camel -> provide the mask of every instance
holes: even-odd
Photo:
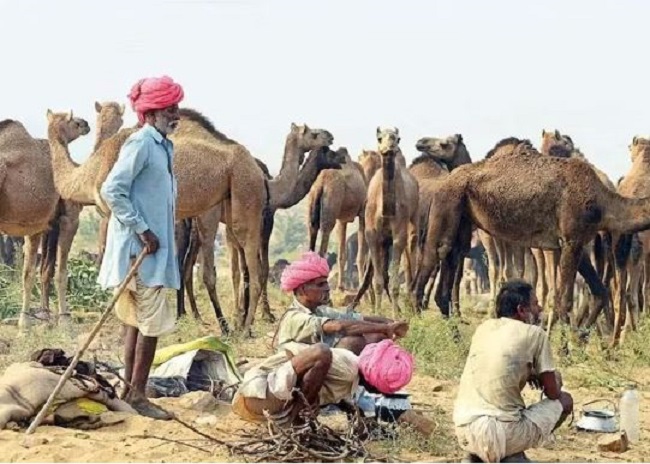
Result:
[[[365,211],[366,239],[370,255],[370,262],[366,265],[363,281],[352,304],[356,307],[369,285],[374,272],[375,297],[374,312],[381,308],[382,290],[386,290],[391,301],[394,317],[400,310],[398,299],[400,282],[399,277],[399,266],[404,251],[406,260],[405,272],[407,288],[410,288],[413,277],[413,257],[409,251],[415,249],[418,229],[418,182],[406,168],[406,163],[399,147],[400,138],[398,129],[394,127],[383,128],[377,127],[376,134],[378,145],[378,151],[381,157],[381,168],[375,172],[368,186],[368,197]],[[388,288],[389,276],[392,280],[390,292]]]
[[[317,146],[329,142],[326,131],[316,130],[314,131],[324,133],[324,137],[313,138],[312,130],[306,126],[303,134],[299,136],[299,127],[294,125],[292,129],[293,136],[287,138],[289,148],[286,152],[280,174],[273,180],[263,162],[257,160],[258,165],[263,172],[268,186],[269,198],[264,212],[260,254],[262,266],[262,291],[261,298],[265,316],[273,322],[274,317],[270,310],[267,294],[268,268],[268,246],[273,226],[273,217],[277,209],[290,207],[299,202],[307,193],[309,187],[315,180],[322,169],[338,169],[345,160],[341,151],[324,150],[329,145]],[[188,253],[183,268],[184,279],[193,313],[198,318],[198,312],[192,289],[192,275],[191,270],[196,260],[199,248],[201,249],[203,258],[203,280],[216,313],[221,312],[216,291],[216,270],[214,266],[214,241],[220,221],[224,222],[223,210],[219,204],[197,220],[198,236],[189,246],[193,247]],[[227,241],[230,252],[233,283],[236,301],[238,296],[239,282],[236,278],[240,275],[239,256],[232,243],[232,238],[227,236]],[[301,169],[298,170],[305,154],[302,150],[312,144],[317,148],[312,149]],[[294,177],[292,182],[287,182],[289,170]],[[295,144],[295,138],[303,138],[302,142]],[[315,145],[313,140],[318,140]]]
[[[40,241],[57,217],[59,198],[53,181],[51,164],[47,142],[32,137],[21,123],[13,120],[5,120],[0,122],[0,191],[0,231],[7,235],[24,237],[24,259],[22,276],[23,290],[23,299],[19,321],[21,332],[29,327],[28,313],[35,274],[36,257]],[[89,133],[88,122],[78,118],[73,120],[76,126],[68,132],[69,142]],[[59,293],[63,292],[63,298],[59,300],[59,314],[67,314],[65,303],[65,286]],[[41,297],[47,304],[47,293]]]
[[[447,199],[442,217],[448,227],[441,230],[435,240],[452,250],[451,257],[444,265],[447,273],[453,272],[468,235],[464,230],[471,229],[472,223],[494,236],[525,246],[560,250],[559,292],[556,296],[556,305],[561,322],[570,323],[568,313],[573,303],[573,289],[578,268],[583,266],[583,248],[601,229],[618,233],[635,233],[650,228],[650,199],[629,199],[609,190],[600,180],[590,165],[579,159],[550,157],[542,155],[528,143],[519,143],[511,155],[497,156],[458,168],[444,182],[443,190]],[[435,297],[440,306],[448,304],[450,287],[439,286]],[[601,299],[589,314],[586,326],[592,325],[603,306],[602,295],[593,295]],[[513,175],[518,175],[518,182],[513,182]]]
[[[416,271],[411,290],[414,306],[420,311],[428,306],[428,291],[426,298],[424,294],[427,282],[431,281],[430,288],[432,288],[438,269],[436,259],[435,244],[428,242],[429,232],[432,228],[437,227],[435,213],[438,199],[437,195],[441,179],[447,177],[449,173],[458,167],[471,162],[471,158],[465,145],[461,133],[442,138],[426,137],[417,141],[416,149],[422,153],[412,163],[408,170],[417,181],[419,189],[418,234],[418,252],[412,250],[416,258]]]
[[[362,165],[353,161],[346,150],[344,167],[339,170],[325,170],[320,173],[311,188],[309,194],[308,227],[310,239],[309,246],[310,252],[315,250],[318,231],[322,232],[319,252],[321,256],[326,256],[330,235],[336,223],[338,229],[339,239],[338,255],[339,267],[337,287],[339,291],[345,291],[346,251],[346,238],[347,224],[358,218],[359,222],[357,237],[359,246],[363,249],[365,238],[365,223],[364,210],[367,193],[367,184]],[[364,264],[363,254],[359,253],[357,257],[357,268],[362,269]]]
[[[620,338],[624,341],[626,333],[630,330],[636,330],[639,318],[639,288],[642,288],[646,300],[649,290],[648,275],[650,268],[650,231],[641,231],[634,237],[615,237],[613,242],[617,244],[618,251],[616,271],[617,277],[617,290],[616,294],[614,330],[615,334],[622,333]],[[635,136],[629,148],[632,165],[617,187],[618,193],[628,198],[650,198],[650,137],[640,136]],[[631,251],[633,240],[638,242],[636,260]],[[622,240],[627,240],[629,249],[622,249]],[[645,278],[643,274],[643,267],[645,267]]]

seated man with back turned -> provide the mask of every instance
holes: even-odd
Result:
[[[541,309],[531,285],[522,280],[515,279],[505,283],[500,290],[496,300],[497,318],[484,321],[475,331],[455,402],[453,418],[460,447],[469,453],[468,462],[529,462],[523,451],[540,445],[555,429],[561,425],[573,409],[573,399],[568,393],[561,391],[562,383],[561,376],[556,373],[548,338],[544,330],[537,325]],[[521,393],[527,382],[542,388],[545,398],[538,402],[526,407]]]
[[[396,322],[382,317],[364,316],[356,312],[343,313],[327,306],[330,290],[327,278],[330,270],[327,261],[316,253],[308,252],[285,269],[281,278],[281,287],[283,291],[293,293],[295,299],[280,320],[273,342],[274,349],[278,349],[290,342],[312,344],[321,342],[330,347],[343,348],[359,355],[367,344],[378,342],[386,338],[393,339],[405,336],[409,326],[407,322]]]

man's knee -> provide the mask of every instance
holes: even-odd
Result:
[[[318,343],[313,345],[314,355],[318,363],[326,364],[327,366],[331,365],[332,359],[332,354],[331,350],[327,344],[323,343]]]

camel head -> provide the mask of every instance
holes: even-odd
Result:
[[[572,157],[575,147],[571,138],[567,135],[562,134],[557,130],[542,130],[542,141],[540,149],[541,153],[545,155],[563,158],[568,158]]]
[[[430,156],[436,160],[445,163],[451,169],[455,168],[462,164],[466,164],[471,162],[469,155],[463,141],[462,134],[456,134],[445,138],[427,137],[419,139],[416,144],[416,149],[426,155]]]
[[[640,136],[638,135],[633,137],[632,143],[628,147],[630,151],[631,161],[633,162],[637,159],[639,155],[650,155],[650,136]]]
[[[358,157],[358,161],[361,166],[367,183],[372,177],[377,170],[381,167],[381,157],[377,151],[371,150],[366,150],[364,148]]]
[[[332,134],[328,131],[323,129],[311,129],[306,124],[298,125],[292,122],[289,137],[293,137],[297,142],[298,146],[304,153],[324,147],[329,146],[333,143],[334,139]]]
[[[324,147],[318,151],[319,158],[318,163],[319,169],[341,169],[343,165],[349,162],[351,165],[352,161],[346,147],[339,147],[335,152],[328,147]]]
[[[398,128],[394,127],[384,127],[386,128],[377,127],[376,134],[378,145],[378,150],[381,156],[392,155],[394,156],[399,149],[400,138]]]
[[[48,109],[47,111],[48,127],[48,137],[53,131],[58,139],[66,143],[69,143],[81,136],[86,135],[90,132],[90,129],[87,121],[81,118],[74,118],[72,110],[68,113],[55,113]]]
[[[107,102],[103,103],[95,102],[95,108],[97,113],[96,126],[98,133],[98,137],[107,138],[117,133],[123,124],[123,116],[125,108],[124,104],[120,104],[116,102]]]

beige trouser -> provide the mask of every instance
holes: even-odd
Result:
[[[176,316],[174,308],[168,304],[164,288],[160,286],[156,287],[145,287],[137,273],[117,300],[115,307],[116,315],[120,321],[127,325],[138,328],[144,336],[153,337],[158,337],[173,330],[175,326]]]
[[[551,434],[563,411],[560,401],[544,399],[522,411],[521,420],[514,422],[501,421],[491,416],[481,416],[470,423],[456,428],[456,434],[460,445],[463,450],[476,455],[484,462],[499,462],[506,457],[539,446]]]

